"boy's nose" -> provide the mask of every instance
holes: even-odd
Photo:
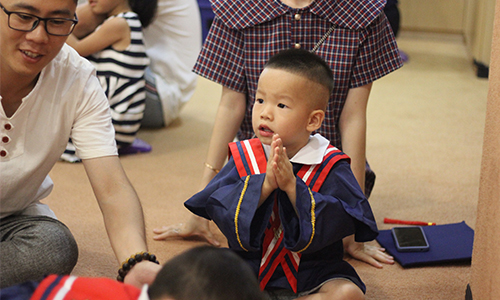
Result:
[[[265,107],[264,107],[261,112],[260,115],[261,118],[266,119],[271,119],[272,117],[272,113],[269,108]]]

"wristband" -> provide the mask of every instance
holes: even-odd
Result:
[[[216,174],[220,172],[220,169],[217,169],[211,165],[205,162],[204,165],[208,168],[216,173]]]
[[[133,255],[128,259],[122,263],[121,267],[118,271],[117,281],[123,282],[125,277],[132,268],[134,266],[138,263],[144,260],[147,260],[157,264],[159,264],[155,255],[154,254],[150,254],[147,252],[140,252],[138,253]]]

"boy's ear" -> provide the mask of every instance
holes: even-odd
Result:
[[[325,112],[322,110],[316,110],[312,111],[309,117],[309,121],[307,127],[307,131],[313,132],[320,128],[324,119],[325,115]]]

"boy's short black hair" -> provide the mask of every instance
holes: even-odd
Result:
[[[303,76],[314,82],[318,83],[324,86],[329,90],[330,94],[333,90],[334,85],[333,80],[333,72],[327,63],[319,56],[307,50],[291,48],[280,52],[271,57],[264,67],[267,68],[280,69]]]
[[[241,300],[267,300],[266,296],[260,289],[256,276],[246,262],[230,249],[224,248],[217,248],[210,246],[200,246],[191,249],[169,260],[162,268],[154,281],[147,291],[151,300],[159,299],[166,296],[178,300],[232,300],[236,299]]]

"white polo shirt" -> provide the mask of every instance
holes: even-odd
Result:
[[[111,121],[108,101],[95,74],[94,67],[69,46],[64,45],[52,62],[43,69],[33,90],[26,96],[14,115],[8,118],[0,104],[0,218],[13,214],[46,215],[55,216],[50,209],[38,202],[49,194],[54,185],[48,174],[63,153],[70,135],[76,148],[77,155],[83,159],[117,155],[114,131]]]

